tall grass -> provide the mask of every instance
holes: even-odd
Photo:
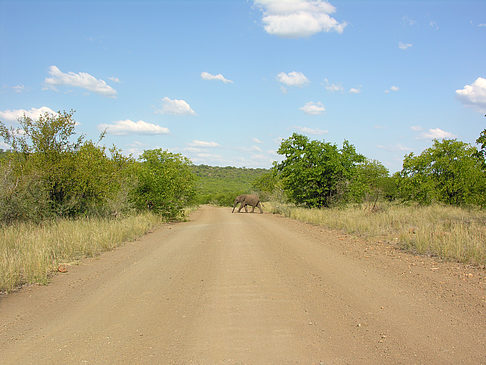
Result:
[[[160,217],[150,213],[145,213],[120,219],[88,218],[73,220],[61,219],[40,224],[26,223],[20,223],[0,228],[0,291],[8,292],[24,284],[39,283],[47,283],[51,273],[57,269],[60,263],[72,262],[81,258],[94,256],[104,251],[112,249],[127,241],[132,240],[146,233],[161,222]]]
[[[369,206],[356,206],[344,208],[320,209],[308,209],[274,203],[270,203],[265,205],[276,213],[305,222],[320,225],[373,239],[386,240],[410,251],[421,254],[428,254],[462,262],[482,265],[486,264],[486,211],[477,209],[466,209],[457,207],[440,205],[422,206],[411,206],[387,204],[382,203],[377,210],[371,210]]]

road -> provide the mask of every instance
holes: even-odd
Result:
[[[410,255],[383,243],[365,241],[337,232],[268,214],[231,214],[231,209],[205,206],[192,213],[189,222],[166,225],[138,240],[113,251],[69,267],[68,273],[56,275],[49,286],[32,286],[0,298],[0,364],[392,364],[486,364],[486,316],[484,282],[484,270],[453,263],[442,263],[430,258]]]

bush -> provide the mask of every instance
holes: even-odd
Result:
[[[85,141],[83,136],[75,137],[73,113],[61,112],[56,114],[45,113],[36,121],[25,116],[19,119],[20,129],[9,129],[0,121],[0,134],[11,147],[11,152],[2,154],[0,171],[3,182],[0,192],[0,222],[8,222],[15,220],[40,220],[51,217],[72,217],[92,215],[107,215],[128,208],[127,187],[131,186],[133,160],[124,158],[116,148],[111,149],[112,158],[108,157],[105,148],[96,145],[90,141]]]
[[[416,201],[422,204],[429,204],[433,202],[439,202],[454,205],[475,205],[486,206],[486,172],[483,168],[484,161],[476,148],[461,141],[445,139],[441,141],[435,139],[433,146],[423,151],[420,155],[416,156],[412,153],[406,156],[403,163],[403,168],[400,173],[399,184],[400,193],[403,199]]]
[[[181,155],[168,152],[161,149],[145,150],[140,158],[141,162],[137,167],[138,184],[134,192],[133,198],[136,205],[139,210],[149,209],[169,219],[174,219],[182,215],[186,206],[194,202],[195,196],[195,176],[191,168],[191,162],[186,158]]]

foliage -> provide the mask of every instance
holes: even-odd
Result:
[[[356,166],[356,175],[349,185],[350,194],[355,202],[372,201],[375,203],[380,198],[384,197],[386,191],[389,186],[389,170],[381,163],[379,161],[366,159],[366,160]]]
[[[477,149],[466,143],[452,139],[445,139],[441,141],[435,139],[433,146],[423,151],[420,155],[416,156],[412,153],[406,156],[403,163],[403,168],[400,174],[399,185],[400,193],[403,199],[416,201],[422,204],[429,204],[433,202],[440,202],[455,205],[486,205],[486,171],[482,169],[484,161],[478,154]]]
[[[326,207],[330,205],[347,201],[349,197],[349,185],[352,179],[356,176],[358,164],[364,162],[365,158],[356,152],[355,148],[345,140],[341,149],[333,144],[314,140],[310,141],[308,137],[294,133],[292,136],[282,142],[277,152],[286,157],[281,163],[273,165],[280,174],[283,186],[290,199],[298,204],[304,204],[309,207]]]
[[[193,171],[198,177],[196,188],[196,199],[198,204],[212,204],[224,206],[232,206],[234,202],[235,197],[244,193],[251,193],[254,189],[253,182],[268,171],[265,169],[241,168],[226,166],[228,167],[218,167],[203,165],[193,166]]]
[[[277,191],[281,189],[281,184],[279,183],[279,179],[277,171],[273,169],[267,172],[266,172],[256,179],[254,181],[252,184],[252,189],[259,193],[260,199],[265,201],[272,199]]]
[[[486,170],[486,129],[484,129],[480,134],[480,135],[476,141],[476,143],[480,145],[480,147],[477,153],[477,157],[482,160],[482,166],[483,170]]]
[[[147,208],[170,219],[174,219],[183,214],[184,207],[193,202],[195,197],[195,181],[196,177],[192,171],[191,162],[186,158],[181,155],[168,152],[161,149],[145,150],[140,158],[141,162],[137,169],[138,179],[138,184],[135,190],[134,200],[138,209],[143,210]]]
[[[11,148],[10,152],[2,155],[0,162],[0,175],[3,181],[0,191],[0,222],[10,222],[16,220],[40,220],[51,217],[74,217],[84,215],[107,215],[128,209],[128,200],[119,201],[120,192],[125,189],[125,183],[131,179],[128,172],[133,164],[131,159],[122,157],[115,147],[110,151],[112,158],[108,156],[104,147],[97,146],[91,141],[85,141],[83,136],[75,137],[75,123],[72,111],[54,114],[44,113],[37,121],[25,116],[19,119],[20,128],[8,128],[0,121],[0,134]]]

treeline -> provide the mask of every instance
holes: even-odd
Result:
[[[273,168],[254,182],[253,187],[263,195],[280,199],[286,199],[290,202],[309,207],[328,207],[356,203],[370,202],[374,208],[378,200],[406,202],[416,202],[423,205],[434,203],[440,203],[459,206],[486,206],[486,131],[484,129],[477,140],[478,147],[453,139],[435,140],[432,147],[425,150],[419,155],[409,154],[405,156],[402,170],[390,176],[388,170],[378,161],[368,159],[357,152],[354,146],[345,140],[341,148],[331,143],[312,140],[305,136],[296,133],[281,143],[278,153],[284,157],[282,162],[274,164]]]
[[[75,134],[75,123],[72,112],[60,112],[56,114],[45,113],[37,121],[25,116],[19,120],[20,128],[8,128],[0,121],[0,135],[10,148],[0,154],[0,225],[14,221],[37,221],[58,217],[72,218],[88,216],[116,216],[129,214],[135,211],[150,210],[160,214],[169,219],[174,219],[181,215],[184,207],[193,202],[195,198],[195,176],[192,172],[190,160],[182,156],[158,149],[145,151],[138,161],[130,157],[124,156],[115,146],[109,149]]]

